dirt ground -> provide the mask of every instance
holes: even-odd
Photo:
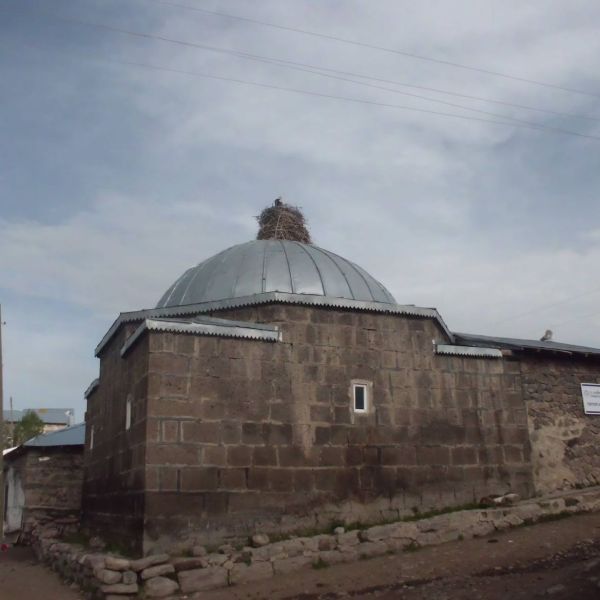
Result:
[[[30,548],[24,547],[11,547],[8,551],[0,553],[0,600],[81,600],[81,596],[67,585],[63,584],[57,575],[49,569],[38,563]]]
[[[282,576],[271,580],[204,594],[202,600],[335,600],[339,598],[393,600],[493,600],[547,598],[554,600],[600,600],[600,514],[578,516],[512,530],[484,538],[456,542],[410,552]]]
[[[342,598],[392,600],[492,600],[548,598],[552,600],[600,600],[600,514],[578,516],[518,529],[479,539],[462,541],[400,554],[281,576],[267,581],[202,594],[202,600],[336,600]],[[77,591],[61,583],[57,575],[36,562],[29,548],[11,548],[8,552],[0,554],[0,600],[81,600]]]

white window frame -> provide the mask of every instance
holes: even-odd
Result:
[[[369,384],[365,382],[352,382],[352,408],[353,412],[360,414],[365,414],[369,412],[370,405]],[[356,389],[361,387],[364,391],[364,408],[360,409],[356,407]]]
[[[131,428],[132,414],[132,399],[130,394],[127,398],[126,402],[125,423],[125,430],[129,430]]]

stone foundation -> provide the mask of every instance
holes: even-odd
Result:
[[[81,546],[60,541],[57,537],[59,528],[39,527],[33,531],[34,547],[38,558],[48,564],[68,581],[76,583],[89,598],[115,600],[128,597],[165,598],[187,597],[200,599],[203,591],[265,579],[303,569],[320,567],[416,549],[420,547],[482,536],[512,527],[522,526],[573,514],[600,510],[600,488],[596,487],[578,492],[564,493],[540,499],[526,501],[510,506],[458,511],[416,520],[389,523],[348,531],[341,527],[329,534],[293,538],[272,543],[263,535],[253,536],[254,547],[234,548],[226,544],[212,552],[201,546],[189,546],[167,554],[153,555],[136,560],[99,552],[93,553]]]

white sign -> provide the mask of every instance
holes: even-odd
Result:
[[[582,383],[581,386],[584,409],[585,414],[595,414],[600,415],[600,384],[594,384]]]

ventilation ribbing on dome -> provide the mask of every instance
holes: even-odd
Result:
[[[395,304],[395,300],[385,287],[359,266],[333,253],[313,245],[287,240],[256,240],[229,248],[185,272],[167,291],[158,303],[157,308],[178,306],[251,296],[274,292],[373,302]]]

